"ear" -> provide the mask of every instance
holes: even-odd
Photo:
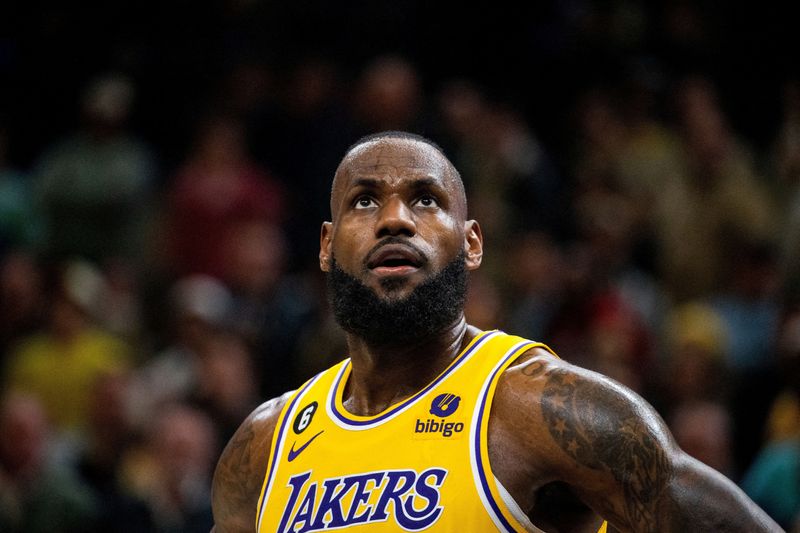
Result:
[[[332,244],[333,226],[331,222],[323,222],[321,229],[320,242],[320,250],[319,254],[320,268],[322,271],[327,272],[330,270],[330,263],[332,255]]]
[[[466,255],[466,265],[468,270],[475,270],[481,265],[483,253],[483,239],[481,230],[477,221],[473,220],[465,221],[465,238],[464,247]]]

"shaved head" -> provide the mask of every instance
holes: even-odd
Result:
[[[459,212],[465,220],[467,213],[467,201],[464,186],[459,172],[437,144],[429,139],[416,134],[400,131],[384,131],[362,137],[348,148],[334,175],[331,192],[331,212],[332,220],[336,221],[341,192],[340,179],[349,172],[354,159],[376,145],[389,144],[407,144],[410,149],[417,148],[416,158],[420,155],[419,151],[427,151],[426,162],[432,167],[441,166],[447,181],[452,187]],[[373,164],[377,166],[380,162],[377,158]]]

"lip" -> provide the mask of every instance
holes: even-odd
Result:
[[[422,266],[423,260],[420,254],[412,248],[408,246],[397,244],[387,244],[379,249],[368,258],[367,267],[375,274],[381,276],[400,276],[410,274],[417,271]],[[406,263],[399,265],[387,265],[386,263],[394,260]]]
[[[389,267],[385,266],[378,266],[370,270],[379,277],[400,276],[408,275],[415,272],[420,269],[417,267],[402,265],[404,266],[393,266]]]

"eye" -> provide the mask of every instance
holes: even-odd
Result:
[[[417,201],[418,204],[424,207],[437,207],[438,203],[437,199],[431,195],[422,195]]]
[[[367,209],[376,206],[375,200],[368,196],[361,196],[356,199],[354,206],[355,209]]]

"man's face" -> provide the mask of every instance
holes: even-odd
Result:
[[[333,221],[323,224],[321,239],[320,264],[323,271],[330,271],[334,256],[338,266],[385,300],[404,299],[423,283],[437,274],[463,251],[467,270],[479,267],[482,253],[482,240],[477,222],[465,220],[466,207],[460,187],[445,158],[434,148],[422,142],[407,139],[385,138],[363,144],[349,154],[337,172],[331,202]]]

